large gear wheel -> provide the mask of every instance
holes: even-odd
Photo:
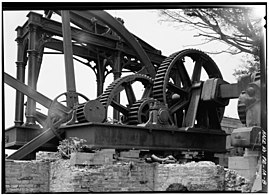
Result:
[[[137,101],[139,102],[139,101],[135,95],[132,84],[136,82],[139,82],[143,84],[144,88],[144,90],[141,98],[139,99],[149,98],[152,91],[153,81],[154,80],[150,77],[142,74],[132,74],[134,75],[130,75],[123,77],[119,78],[110,84],[106,89],[102,95],[98,98],[99,100],[108,111],[108,106],[111,106],[118,111],[124,116],[123,118],[127,119],[129,115],[130,108],[131,108],[136,105]],[[119,95],[121,91],[125,91],[127,98],[128,103],[127,105],[123,105],[119,102],[115,102],[115,97]]]
[[[156,75],[154,80],[153,93],[153,98],[161,102],[168,107],[171,115],[178,127],[184,126],[183,119],[186,114],[190,101],[194,86],[198,84],[202,85],[201,79],[202,69],[204,69],[209,78],[222,78],[221,73],[214,61],[206,54],[198,50],[192,49],[187,49],[174,53],[165,59],[159,67]],[[194,63],[192,74],[187,71],[187,63],[185,63],[186,58],[190,58]],[[220,120],[222,117],[225,109],[221,108],[217,110]]]

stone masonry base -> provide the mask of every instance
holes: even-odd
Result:
[[[202,161],[197,163],[193,162],[184,164],[165,164],[151,163],[153,164],[134,162],[116,162],[110,165],[92,166],[74,166],[70,164],[70,160],[65,160],[59,159],[52,162],[36,161],[5,161],[5,193],[42,193],[47,192],[51,193],[56,192],[133,192],[166,191],[171,184],[179,184],[185,186],[188,191],[223,191],[225,184],[225,173],[224,168],[211,162]]]

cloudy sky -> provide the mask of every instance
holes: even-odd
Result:
[[[159,21],[160,19],[156,10],[110,10],[109,13],[116,17],[121,17],[125,21],[124,26],[131,32],[161,51],[163,55],[168,56],[177,51],[188,48],[195,48],[204,51],[216,51],[221,45],[217,43],[207,45],[191,46],[189,45],[197,45],[203,41],[199,38],[195,38],[194,35],[198,33],[194,31],[186,31],[176,28],[173,24],[163,23]],[[46,55],[43,60],[42,66],[38,83],[37,90],[52,99],[65,91],[64,64],[63,55]],[[27,20],[26,16],[30,10],[25,11],[3,11],[3,18],[4,54],[4,71],[16,78],[16,57],[17,53],[16,32],[15,30],[17,26],[22,26]],[[82,65],[76,65],[79,63],[74,60],[77,91],[87,96],[91,99],[96,98],[96,93],[95,76],[91,70]],[[237,82],[235,78],[232,74],[234,69],[238,67],[242,62],[243,55],[239,55],[233,56],[224,52],[223,54],[211,55],[210,56],[217,64],[225,80],[231,83]],[[6,128],[14,125],[13,124],[15,113],[15,90],[7,85],[4,85],[5,109],[5,118]],[[238,118],[236,109],[237,105],[237,100],[232,100],[226,109],[225,116],[236,118]],[[110,75],[105,83],[105,87],[112,82],[112,75]],[[27,66],[26,68],[26,75],[27,73]]]

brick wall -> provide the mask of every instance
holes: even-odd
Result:
[[[111,165],[97,166],[83,166],[79,167],[71,166],[69,160],[62,160],[51,163],[50,192],[118,192],[135,191],[139,192],[154,191],[166,191],[169,185],[176,183],[183,184],[190,191],[220,191],[224,190],[225,173],[223,168],[210,162],[205,162],[181,164],[161,164],[153,163],[155,164],[137,163],[120,163]]]
[[[75,176],[75,172],[74,171],[75,167],[74,166],[70,166],[70,161],[68,160],[56,160],[58,161],[51,162],[50,165],[50,178],[49,176],[50,183],[49,192],[74,192],[74,187],[72,181],[72,180]]]
[[[29,161],[12,161],[8,160],[10,161],[5,161],[5,174],[6,178],[5,182],[6,186],[6,192],[9,193],[29,193],[48,192],[49,190],[49,162]]]
[[[107,192],[134,191],[138,192],[155,191],[164,191],[172,184],[179,183],[185,185],[189,191],[222,191],[224,188],[224,168],[209,162],[205,162],[181,164],[162,164],[154,163],[150,164],[144,163],[123,162],[110,165],[96,166],[74,166],[70,165],[70,160],[57,160],[52,162],[34,161],[6,161],[5,174],[6,172],[6,193],[13,193],[64,192]]]
[[[206,162],[202,161],[197,163],[193,162],[185,164],[159,164],[157,167],[155,175],[156,175],[155,181],[155,191],[165,191],[171,184],[176,183],[182,184],[186,187],[188,191],[220,191],[224,190],[224,186],[225,174],[223,167],[216,165],[211,162]]]
[[[50,190],[50,192],[109,192],[132,191],[153,191],[154,187],[153,183],[154,179],[154,165],[143,163],[144,164],[123,163],[110,165],[98,166],[80,166],[71,166],[69,160],[62,160],[51,163]]]

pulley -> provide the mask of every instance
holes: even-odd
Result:
[[[106,110],[102,103],[98,100],[91,100],[83,104],[79,105],[76,111],[76,115],[77,119],[80,123],[85,122],[104,122],[106,117]]]

